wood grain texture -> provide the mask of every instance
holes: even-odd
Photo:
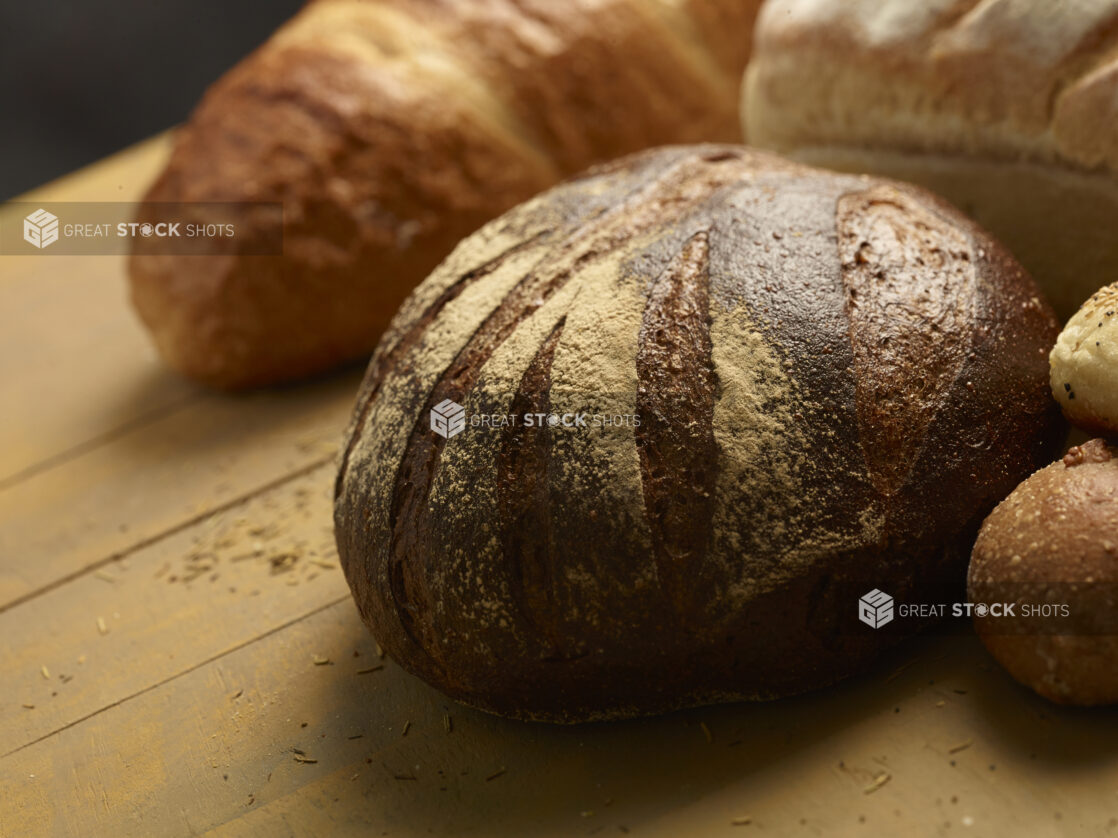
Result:
[[[1022,691],[992,666],[972,636],[917,644],[879,673],[847,684],[828,694],[763,705],[731,705],[628,724],[568,729],[504,721],[456,706],[392,665],[365,675],[356,674],[378,660],[350,602],[343,601],[137,696],[0,761],[15,793],[0,800],[0,822],[15,835],[283,835],[332,834],[564,836],[621,833],[649,836],[742,834],[733,821],[747,816],[761,835],[952,835],[968,824],[1038,836],[1105,835],[1113,810],[1118,717],[1061,712]],[[315,655],[329,657],[334,665],[315,666]]]
[[[172,410],[196,395],[198,390],[179,378],[166,375],[137,319],[122,311],[123,257],[62,257],[44,256],[0,256],[0,371],[6,404],[19,404],[20,410],[0,410],[0,487],[131,427]],[[81,176],[45,186],[20,197],[20,201],[134,201],[150,177],[163,165],[170,148],[168,135],[162,135],[84,170]],[[18,211],[0,206],[0,225],[19,224]],[[49,338],[45,340],[44,327],[53,322]]]
[[[22,675],[0,687],[6,705],[27,711],[0,716],[0,753],[11,753],[103,709],[251,641],[323,605],[349,597],[336,557],[330,523],[330,462],[141,549],[0,613],[0,635],[7,641],[0,649],[0,670]],[[51,677],[41,677],[44,665]]]
[[[298,393],[263,393],[242,399],[204,398],[80,455],[63,466],[32,476],[0,493],[0,556],[19,556],[19,562],[0,567],[0,610],[79,572],[94,568],[164,533],[201,519],[211,511],[228,506],[302,468],[332,460],[356,384],[355,376],[324,381]]]
[[[0,257],[0,377],[15,409],[0,410],[0,611],[62,580],[129,552],[135,546],[206,515],[307,466],[332,458],[357,382],[356,371],[297,390],[280,390],[234,398],[213,397],[198,390],[162,368],[126,304],[122,260],[115,256],[65,257]],[[31,200],[136,200],[148,173],[159,166],[169,151],[166,138],[157,138],[75,177],[24,196]]]
[[[972,636],[911,643],[868,675],[830,691],[783,702],[716,707],[639,722],[562,728],[505,721],[461,708],[379,657],[335,571],[309,562],[330,524],[321,507],[332,476],[329,466],[303,468],[276,440],[299,438],[284,430],[254,454],[249,439],[236,444],[247,458],[271,466],[274,486],[226,509],[182,519],[180,504],[214,502],[207,483],[184,476],[216,467],[229,425],[251,420],[251,402],[228,402],[212,423],[198,426],[190,445],[141,445],[143,398],[124,411],[113,397],[161,375],[120,345],[103,358],[64,347],[95,345],[89,305],[103,305],[104,341],[127,335],[127,314],[110,271],[95,259],[66,259],[36,269],[40,284],[21,286],[18,314],[0,306],[6,325],[28,319],[21,363],[0,352],[4,386],[35,397],[5,399],[0,454],[38,462],[111,431],[84,456],[103,457],[101,475],[144,492],[146,546],[122,537],[126,562],[80,571],[0,614],[0,835],[24,836],[369,836],[483,835],[528,838],[631,834],[637,836],[956,835],[971,822],[973,835],[1105,836],[1118,830],[1118,713],[1056,709],[1016,685],[993,664]],[[21,509],[49,528],[74,517],[63,501],[85,486],[96,515],[131,521],[123,489],[99,495],[80,457],[59,460],[42,473],[57,490],[23,498]],[[60,199],[94,199],[151,162],[149,145],[51,187]],[[10,579],[35,578],[54,552],[0,552],[0,567]],[[65,546],[68,566],[88,568],[100,561],[106,541],[76,534]],[[325,436],[330,399],[299,389],[286,395],[293,405],[322,399],[317,408],[275,407],[276,411],[319,413]],[[0,505],[22,534],[29,530],[8,511],[22,493],[22,480],[0,491]],[[188,501],[158,487],[148,475],[158,462]],[[80,276],[106,296],[57,293]],[[272,557],[304,549],[292,568],[272,574]],[[0,262],[0,295],[20,278]],[[213,569],[199,573],[211,551],[219,556]],[[251,558],[233,561],[246,540]],[[16,446],[19,428],[34,449]],[[172,400],[187,391],[166,385]]]

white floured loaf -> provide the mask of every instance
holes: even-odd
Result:
[[[758,18],[753,60],[746,75],[743,116],[749,141],[807,162],[841,170],[874,172],[919,183],[945,196],[997,235],[1035,276],[1063,318],[1118,272],[1118,15],[1117,0],[771,0]]]

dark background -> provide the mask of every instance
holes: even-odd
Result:
[[[0,0],[0,200],[8,199],[185,120],[207,86],[262,41],[304,4],[299,0]]]

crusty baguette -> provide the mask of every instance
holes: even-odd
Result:
[[[142,218],[159,212],[159,202],[283,201],[283,256],[249,255],[260,242],[276,238],[275,215],[246,216],[236,239],[215,255],[152,253],[150,241],[130,262],[133,301],[167,363],[191,378],[222,388],[254,386],[303,376],[369,353],[398,304],[458,240],[507,208],[593,162],[663,143],[738,138],[737,93],[758,0],[319,0],[311,3],[267,43],[213,86],[179,135],[170,163],[147,195]]]
[[[823,686],[855,671],[904,632],[879,631],[857,622],[858,598],[879,587],[902,601],[936,601],[959,583],[979,523],[992,506],[1051,455],[1064,427],[1048,391],[1047,354],[1058,324],[1027,275],[996,241],[946,203],[914,186],[822,172],[737,146],[700,146],[653,150],[610,163],[521,205],[467,238],[406,301],[373,357],[348,432],[336,486],[335,531],[341,560],[363,617],[393,659],[459,700],[505,715],[561,721],[635,715],[730,698],[769,698]],[[522,417],[581,413],[639,421],[527,424]],[[431,420],[458,410],[463,424],[436,434]],[[479,423],[491,416],[521,418],[501,425]]]
[[[1118,274],[1118,92],[1118,0],[770,0],[758,19],[754,56],[743,87],[743,116],[751,142],[811,163],[849,171],[869,171],[918,182],[948,197],[994,232],[1034,274],[1062,317],[1070,315],[1088,295]]]

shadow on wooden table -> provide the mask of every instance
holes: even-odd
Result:
[[[974,704],[983,721],[987,737],[996,738],[1002,750],[1015,754],[1018,759],[1042,761],[1055,770],[1065,769],[1070,773],[1093,770],[1104,765],[1113,766],[1118,757],[1118,707],[1081,707],[1057,705],[1037,695],[1030,689],[1018,683],[991,658],[989,676],[974,679]],[[1118,799],[1113,808],[1118,815]]]
[[[857,807],[873,802],[867,795],[892,777],[888,750],[908,750],[950,772],[955,764],[951,740],[935,741],[949,699],[968,702],[975,696],[990,713],[989,734],[1016,739],[1013,748],[1087,764],[1112,752],[1116,736],[1111,713],[1101,737],[1090,716],[1071,722],[1075,741],[1059,747],[1035,720],[1041,707],[1000,674],[973,635],[917,638],[890,654],[873,671],[830,689],[781,701],[715,706],[650,719],[566,727],[508,721],[463,708],[385,660],[385,668],[359,677],[315,680],[295,703],[316,706],[332,721],[313,741],[314,758],[343,765],[328,778],[268,806],[284,823],[311,826],[303,814],[313,807],[339,834],[379,829],[390,835],[468,834],[535,836],[625,833],[703,804],[713,811],[724,810],[720,825],[733,826],[733,815],[758,811],[757,785],[764,784],[766,806],[773,803],[772,778],[810,766]],[[352,649],[362,663],[376,666],[375,648],[350,603],[330,647]],[[801,807],[790,784],[783,799],[788,828],[800,817]],[[865,751],[855,745],[861,738],[874,741]],[[361,758],[352,761],[354,743],[359,743]]]
[[[364,369],[362,365],[353,365],[329,375],[291,385],[234,394],[209,391],[177,379],[173,372],[155,368],[146,375],[133,379],[129,390],[118,395],[120,416],[137,416],[136,425],[159,424],[161,433],[122,433],[120,452],[131,464],[140,469],[154,461],[176,460],[181,463],[200,458],[208,461],[223,450],[235,453],[237,449],[272,449],[278,454],[289,454],[292,441],[298,444],[307,433],[336,445],[349,414]],[[172,379],[181,385],[181,395],[164,405],[157,397],[169,389]],[[154,405],[145,412],[141,405],[149,402]]]

